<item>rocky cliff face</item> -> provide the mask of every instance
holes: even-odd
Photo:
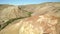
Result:
[[[52,2],[50,3],[46,3],[33,5],[17,6],[12,6],[6,7],[2,10],[0,10],[0,25],[1,23],[0,27],[0,31],[1,29],[0,34],[60,34],[60,2],[54,2],[56,3]]]

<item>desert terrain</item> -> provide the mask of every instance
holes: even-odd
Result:
[[[4,4],[0,4],[0,34],[60,34],[60,2],[47,2],[45,3],[38,4],[24,5],[12,5]]]

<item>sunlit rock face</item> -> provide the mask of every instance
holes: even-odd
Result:
[[[57,22],[58,18],[57,17],[49,15],[38,15],[34,16],[31,17],[27,18],[26,18],[15,24],[11,25],[8,27],[7,27],[0,32],[0,33],[5,34],[58,34],[56,32],[55,25],[56,25],[58,21]]]

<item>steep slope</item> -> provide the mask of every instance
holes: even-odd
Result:
[[[9,22],[12,23],[10,22],[18,19],[21,19],[23,17],[24,18],[25,17],[29,17],[30,16],[30,12],[23,10],[19,8],[17,7],[19,6],[9,6],[3,9],[1,9],[0,14],[0,30],[9,24]]]
[[[4,29],[1,29],[0,34],[60,34],[60,2],[49,2],[49,3],[37,4],[35,5],[35,4],[34,5],[14,6],[13,7],[9,7],[2,10],[2,12],[0,11],[1,12],[0,15],[2,15],[0,16],[0,19],[2,22],[0,22],[0,23],[3,23],[3,24],[6,23],[7,24],[7,23],[12,23],[7,26]],[[24,18],[26,16],[27,18]],[[30,17],[27,17],[27,16],[30,16]],[[4,21],[7,20],[6,22]],[[21,18],[23,18],[22,20]],[[10,19],[12,19],[10,20]],[[7,9],[8,9],[8,10]],[[32,12],[33,12],[33,13]],[[5,13],[5,14],[4,14]],[[31,13],[32,13],[32,14]],[[13,17],[12,16],[13,16]],[[12,22],[11,22],[12,21]]]
[[[58,22],[56,26],[55,25],[56,29],[56,31],[55,29],[56,33],[54,32],[56,34],[60,34],[60,2],[49,2],[51,3],[47,2],[49,3],[37,4],[39,5],[35,4],[37,5],[31,5],[21,6],[21,8],[27,11],[29,11],[33,12],[32,16],[41,15],[47,14],[50,15],[57,17],[58,17]],[[43,23],[43,25],[44,25],[44,24]]]
[[[27,18],[23,19],[20,21],[19,21],[16,23],[12,25],[11,24],[9,25],[0,32],[0,34],[56,34],[57,32],[56,31],[56,27],[55,27],[58,22],[58,18],[57,17],[46,14],[47,15],[38,15]],[[15,20],[15,22],[16,22],[16,21]]]

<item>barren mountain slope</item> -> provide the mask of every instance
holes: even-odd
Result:
[[[60,2],[49,2],[49,3],[37,4],[35,5],[35,4],[34,5],[24,5],[24,6],[11,6],[11,7],[8,7],[2,10],[0,14],[1,16],[0,16],[0,19],[2,22],[0,22],[0,23],[3,23],[4,24],[4,23],[8,24],[7,23],[12,23],[8,25],[4,29],[1,29],[0,34],[60,34]],[[25,16],[30,16],[30,17],[24,18]],[[32,15],[31,12],[33,12]],[[24,18],[24,19],[21,19],[21,18]],[[7,20],[7,22],[4,21]],[[11,18],[12,20],[10,20]],[[17,20],[18,18],[19,20]],[[11,22],[11,21],[13,21]],[[8,9],[8,10],[7,9]],[[13,16],[13,17],[12,17]],[[13,18],[13,19],[12,18]],[[21,19],[21,20],[20,19]],[[3,23],[4,22],[4,23]]]
[[[21,9],[25,9],[24,10],[33,12],[33,16],[34,15],[42,14],[49,13],[53,15],[57,15],[56,16],[60,17],[60,13],[59,15],[60,11],[60,2],[48,2],[46,3],[37,4],[35,5],[36,4],[32,5],[27,5],[21,6]]]
[[[26,18],[21,20],[17,22],[15,20],[16,23],[12,25],[13,24],[8,25],[7,27],[2,30],[1,30],[0,34],[57,34],[56,29],[56,25],[58,22],[58,17],[56,17],[51,15],[45,14],[47,15],[38,15]],[[59,32],[59,31],[58,30],[58,32]]]
[[[17,7],[19,6],[5,6],[4,8],[3,6],[0,12],[0,27],[1,25],[0,30],[6,26],[10,23],[15,20],[20,19],[23,17],[29,17],[30,16],[30,12],[23,10],[20,8]]]
[[[57,7],[55,6],[59,7],[60,6],[60,2],[49,2],[45,3],[37,4],[27,5],[23,5],[18,7],[22,7],[20,8],[28,11],[32,11],[33,12],[38,11],[42,8],[46,6],[54,6]],[[47,8],[48,8],[49,7],[47,7]]]

